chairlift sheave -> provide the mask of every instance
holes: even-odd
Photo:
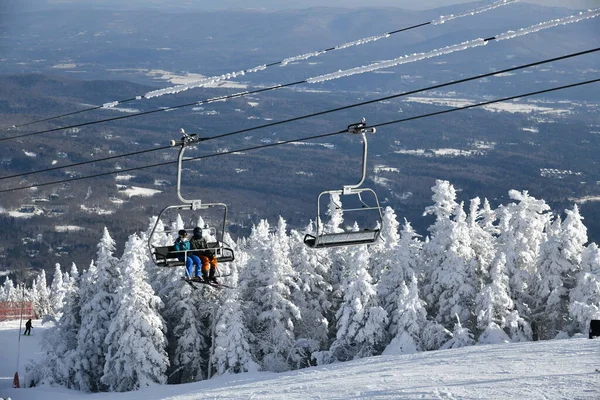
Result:
[[[204,203],[200,200],[192,200],[186,199],[182,196],[181,191],[182,165],[183,157],[186,147],[200,142],[198,135],[187,135],[182,128],[183,137],[180,141],[170,140],[171,147],[180,146],[178,161],[177,184],[177,193],[179,200],[184,204],[171,205],[164,208],[159,214],[148,239],[148,247],[155,265],[159,267],[175,267],[184,266],[185,262],[177,259],[183,253],[186,257],[188,253],[193,254],[202,252],[208,250],[212,252],[219,263],[235,261],[234,253],[230,246],[224,242],[224,236],[226,228],[227,214],[227,205],[223,203]],[[172,237],[171,244],[175,240],[174,236],[178,234],[170,229],[165,229],[158,232],[157,228],[162,220],[163,215],[172,211],[192,211],[195,215],[197,211],[211,209],[220,207],[223,211],[221,227],[219,236],[216,229],[207,225],[200,227],[204,238],[213,238],[212,242],[207,240],[207,249],[195,249],[187,251],[176,251],[173,244],[167,245],[156,245],[155,243],[160,242],[159,235],[166,235]],[[184,226],[185,231],[192,232],[196,223],[192,223],[193,226]]]
[[[373,244],[379,237],[383,221],[383,217],[380,204],[377,195],[373,189],[361,187],[366,177],[366,164],[368,151],[368,147],[366,133],[375,133],[377,129],[367,127],[364,117],[361,122],[349,125],[347,131],[352,134],[361,134],[363,145],[362,172],[362,178],[357,184],[351,185],[344,185],[341,190],[327,190],[320,193],[317,202],[316,235],[306,234],[304,238],[304,243],[311,248],[324,248],[365,244]],[[343,201],[341,205],[337,205],[342,212],[359,212],[363,215],[367,212],[374,213],[377,220],[374,228],[355,231],[334,232],[332,233],[324,232],[320,222],[321,218],[321,209],[322,197],[326,194],[332,195],[335,194],[342,196],[354,196],[358,201],[360,207],[343,209]],[[366,199],[367,195],[370,199]]]

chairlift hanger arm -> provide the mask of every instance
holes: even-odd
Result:
[[[349,194],[354,193],[354,189],[358,188],[363,184],[366,177],[367,156],[368,152],[368,145],[366,135],[366,133],[375,133],[377,128],[371,127],[367,127],[366,120],[363,116],[361,122],[354,124],[348,125],[347,131],[352,134],[361,134],[363,145],[362,172],[362,178],[357,184],[353,185],[343,185],[343,194]]]

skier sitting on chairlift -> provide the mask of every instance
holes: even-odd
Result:
[[[193,230],[193,236],[190,242],[192,250],[203,250],[197,253],[202,261],[202,277],[205,282],[214,283],[219,283],[216,278],[215,275],[218,262],[214,254],[214,252],[208,249],[208,245],[206,239],[202,235],[202,229],[196,226]]]
[[[182,253],[178,255],[178,260],[186,262],[187,276],[191,278],[192,276],[192,266],[195,265],[194,278],[200,279],[199,271],[201,267],[201,261],[199,257],[195,255],[188,253]],[[178,232],[178,237],[174,243],[174,247],[176,251],[190,251],[190,243],[187,239],[187,232],[183,229]]]

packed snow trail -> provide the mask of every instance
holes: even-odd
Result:
[[[145,400],[250,399],[378,399],[382,400],[427,398],[496,399],[600,399],[600,376],[596,371],[600,354],[600,339],[589,340],[582,335],[573,339],[477,346],[404,355],[380,356],[281,373],[258,372],[224,376],[189,384],[154,386],[127,393],[84,393],[60,387],[45,387],[12,389],[16,353],[14,349],[18,334],[18,321],[0,322],[0,397],[15,400],[62,400],[97,399]],[[23,360],[40,358],[39,340],[48,326],[42,326],[39,321],[34,321],[35,335],[27,338]],[[26,377],[22,366],[20,373],[22,382]]]
[[[359,67],[339,71],[306,79],[307,83],[318,83],[364,73],[397,66],[453,53],[477,47],[486,45],[492,40],[508,40],[523,36],[561,25],[579,22],[580,21],[597,17],[600,15],[600,8],[559,19],[548,21],[515,31],[508,31],[492,37],[484,39],[480,38],[453,45],[423,53],[417,53],[409,55],[405,55],[397,58]]]

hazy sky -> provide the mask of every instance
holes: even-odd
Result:
[[[455,4],[473,2],[472,0],[221,0],[217,1],[205,0],[46,0],[49,4],[90,3],[101,4],[120,3],[131,8],[137,5],[159,5],[163,7],[176,4],[180,6],[185,4],[196,9],[254,8],[277,9],[300,8],[319,6],[341,7],[374,6],[393,6],[410,9],[428,9]],[[575,9],[600,7],[600,0],[521,0],[527,2],[550,6],[574,8]],[[480,1],[481,5],[488,4],[496,0]]]

